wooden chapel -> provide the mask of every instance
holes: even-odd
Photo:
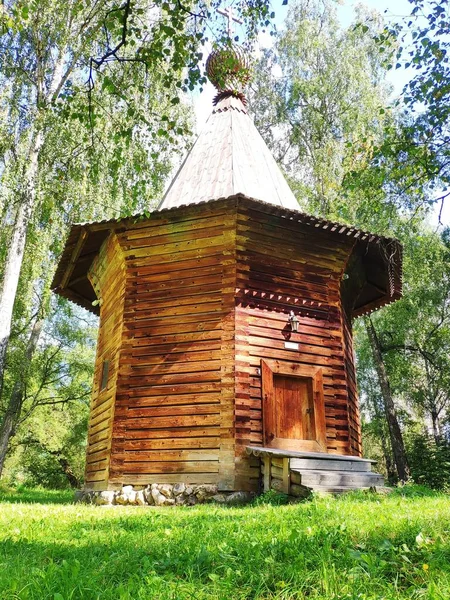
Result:
[[[314,483],[339,487],[380,485],[380,476],[370,472],[370,462],[361,458],[361,434],[352,339],[352,320],[401,297],[401,245],[396,241],[302,213],[279,168],[248,114],[244,97],[233,84],[218,82],[216,71],[225,52],[233,52],[237,66],[244,68],[241,52],[228,49],[214,52],[208,63],[208,75],[219,91],[211,116],[168,189],[160,205],[149,218],[130,218],[73,225],[52,284],[55,292],[101,316],[89,423],[85,486],[87,490],[120,490],[124,485],[177,484],[196,485],[209,484],[219,491],[257,491],[278,478],[285,492]]]

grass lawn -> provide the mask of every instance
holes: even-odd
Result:
[[[376,497],[361,493],[339,498],[320,498],[294,505],[280,506],[260,502],[244,508],[232,508],[210,505],[170,508],[136,507],[94,507],[71,504],[71,493],[33,490],[0,494],[0,598],[52,600],[91,599],[211,600],[326,599],[379,600],[386,599],[450,599],[450,497],[406,487],[403,493],[397,491],[388,497]]]

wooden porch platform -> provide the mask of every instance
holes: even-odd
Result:
[[[283,450],[271,448],[247,446],[246,453],[261,458],[261,469],[264,485],[264,491],[272,489],[297,497],[307,497],[312,491],[326,493],[342,493],[353,490],[361,489],[384,488],[384,479],[382,475],[372,472],[372,466],[377,461],[357,457],[333,454]]]

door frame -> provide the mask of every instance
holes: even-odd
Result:
[[[264,447],[275,447],[286,450],[293,449],[288,438],[275,438],[274,434],[276,421],[274,395],[274,375],[278,374],[312,380],[314,419],[316,435],[316,440],[299,440],[296,445],[300,451],[319,452],[327,452],[325,410],[323,387],[323,373],[322,368],[304,365],[292,362],[275,360],[261,359],[262,399],[263,443]]]

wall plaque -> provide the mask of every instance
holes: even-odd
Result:
[[[298,343],[286,341],[284,345],[285,347],[285,349],[294,350],[299,350],[299,345]]]

